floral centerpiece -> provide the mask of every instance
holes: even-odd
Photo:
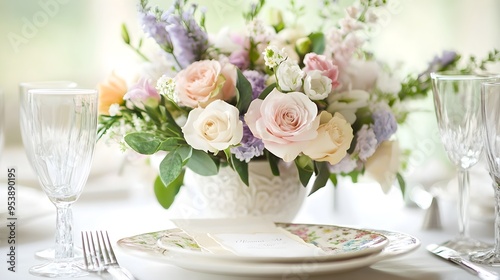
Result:
[[[212,36],[205,29],[205,13],[195,5],[178,0],[167,10],[150,7],[146,0],[141,0],[139,6],[140,21],[148,40],[155,40],[158,51],[153,60],[141,51],[142,39],[134,46],[127,28],[123,25],[122,36],[126,44],[143,58],[148,69],[138,81],[129,87],[123,79],[114,74],[100,85],[100,136],[106,135],[141,154],[150,155],[163,152],[164,157],[159,166],[159,175],[155,183],[157,198],[164,207],[170,207],[182,183],[185,166],[202,175],[216,175],[221,165],[228,165],[236,171],[243,182],[248,185],[248,162],[265,159],[275,175],[279,174],[278,161],[296,164],[301,182],[305,187],[313,177],[312,193],[324,186],[330,180],[336,185],[338,176],[349,176],[355,181],[359,174],[370,173],[386,192],[397,177],[403,190],[405,184],[399,172],[404,164],[396,141],[392,141],[399,125],[405,122],[408,112],[407,101],[425,96],[430,86],[428,74],[432,71],[457,68],[460,56],[453,52],[445,52],[442,57],[436,57],[427,70],[419,75],[409,75],[402,79],[365,49],[370,29],[377,24],[377,10],[386,5],[386,0],[361,0],[346,8],[338,21],[317,30],[306,31],[298,26],[284,22],[281,11],[273,10],[272,22],[267,24],[260,14],[266,4],[264,0],[253,2],[244,16],[246,24],[244,29],[231,32],[226,28]],[[320,14],[326,24],[331,21],[328,11],[333,8],[329,1],[324,1]],[[290,0],[290,13],[299,18],[305,10],[294,1]],[[484,66],[474,59],[466,66]],[[489,60],[499,59],[496,51],[490,54]]]

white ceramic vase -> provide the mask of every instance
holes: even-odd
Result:
[[[184,179],[184,184],[175,201],[173,207],[177,215],[183,218],[229,218],[249,216],[262,217],[278,222],[289,222],[296,216],[306,196],[306,189],[300,183],[296,166],[292,163],[288,164],[283,162],[279,164],[280,176],[274,176],[271,172],[268,161],[251,161],[249,165],[249,186],[245,185],[240,179],[237,173],[229,167],[221,167],[219,173],[213,176],[201,176],[187,168]]]

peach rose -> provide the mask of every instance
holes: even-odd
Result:
[[[341,161],[345,157],[353,139],[353,130],[351,126],[339,112],[332,116],[329,112],[323,111],[320,115],[320,124],[317,131],[319,135],[308,144],[303,152],[303,153],[312,159],[318,161],[327,161],[333,165]]]
[[[116,104],[120,105],[124,104],[124,96],[127,92],[127,86],[125,81],[112,72],[110,76],[102,83],[98,84],[99,100],[99,106],[98,110],[99,114],[106,115],[111,115],[109,111],[111,105]]]
[[[262,140],[267,150],[281,158],[286,162],[293,161],[303,150],[308,145],[309,141],[316,138],[320,119],[317,115],[317,106],[304,93],[298,92],[290,92],[285,94],[275,89],[263,100],[257,99],[252,101],[245,116],[245,120],[253,135]]]
[[[179,101],[182,105],[194,108],[199,106],[203,108],[215,100],[221,100],[230,101],[235,95],[237,74],[235,66],[229,63],[222,65],[219,61],[213,60],[204,60],[195,62],[190,65],[186,68],[179,72],[175,78],[176,86],[175,90],[178,96]]]

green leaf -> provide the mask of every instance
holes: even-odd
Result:
[[[188,167],[193,171],[203,176],[209,176],[218,174],[220,162],[203,151],[193,149],[192,154],[188,161],[186,165]]]
[[[233,168],[238,174],[243,183],[245,183],[245,185],[249,186],[249,178],[248,163],[244,161],[240,161],[240,160],[236,158],[234,154],[232,154],[231,159],[232,157],[232,162]]]
[[[237,67],[237,85],[236,83],[237,91],[237,102],[236,106],[240,112],[240,114],[244,114],[247,110],[252,100],[252,87],[250,83],[239,69]]]
[[[318,173],[312,187],[311,192],[308,194],[311,195],[318,190],[326,185],[327,182],[330,177],[330,173],[326,162],[316,162],[315,166],[318,172]]]
[[[278,176],[280,175],[280,171],[278,165],[278,164],[280,160],[278,157],[271,153],[267,150],[264,151],[264,152],[267,159],[269,163],[272,173],[274,176]]]
[[[154,192],[157,200],[163,208],[168,209],[172,204],[179,190],[182,185],[184,176],[184,171],[182,171],[180,175],[169,185],[164,185],[159,175],[154,182]]]
[[[122,24],[121,27],[121,35],[124,42],[128,45],[130,44],[130,38],[128,30],[125,24]]]
[[[270,92],[275,88],[276,88],[276,83],[273,83],[271,84],[265,88],[259,96],[258,99],[262,99],[261,100],[265,99]]]
[[[402,193],[403,197],[405,197],[406,187],[406,183],[404,179],[400,173],[398,172],[396,175],[397,180]]]
[[[316,33],[312,33],[308,36],[312,43],[312,51],[317,54],[323,54],[325,49],[325,37],[323,33],[319,32],[314,32]]]
[[[170,138],[162,142],[161,143],[158,149],[158,150],[167,151],[171,151],[179,147],[180,144],[179,139],[174,138]]]
[[[338,182],[337,175],[332,173],[333,174],[330,174],[329,178],[332,183],[334,186],[335,187],[337,186]]]
[[[313,174],[313,172],[303,169],[298,166],[297,165],[297,169],[299,174],[299,179],[304,187],[306,187],[309,182],[310,179]]]
[[[158,137],[151,133],[141,132],[132,132],[134,133],[127,134],[124,138],[125,141],[132,149],[141,154],[149,155],[153,154],[158,151],[159,147],[162,142]]]
[[[191,146],[187,145],[183,145],[177,149],[178,153],[180,154],[183,161],[186,165],[187,162],[191,157],[194,149]]]
[[[164,185],[168,186],[181,174],[183,165],[182,159],[179,153],[175,150],[170,152],[169,152],[161,162],[159,168],[159,174]]]
[[[298,156],[295,160],[296,164],[301,168],[308,171],[313,172],[314,170],[314,163],[311,159],[310,157],[303,155],[302,156]]]

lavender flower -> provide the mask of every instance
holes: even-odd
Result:
[[[145,32],[155,39],[162,48],[173,56],[180,68],[185,68],[193,62],[199,60],[208,47],[208,35],[200,25],[195,20],[195,14],[197,6],[193,4],[188,10],[184,10],[185,1],[181,0],[176,0],[174,4],[169,10],[162,12],[157,8],[153,11],[147,6],[147,2],[143,0],[141,4],[142,10],[140,11]]]
[[[141,9],[139,12],[139,19],[141,23],[143,30],[147,35],[155,40],[161,48],[167,51],[172,50],[172,43],[169,34],[166,29],[167,24],[164,20],[158,19],[154,12],[153,12],[148,9]]]
[[[357,152],[360,159],[364,161],[368,158],[373,155],[376,150],[377,146],[377,141],[376,136],[373,130],[367,126],[369,125],[363,125],[360,130],[356,133],[356,137],[357,143],[356,142],[355,152]]]
[[[258,97],[262,92],[265,88],[266,86],[265,84],[267,76],[266,75],[254,70],[247,70],[243,71],[243,74],[247,79],[250,83],[252,88],[252,99],[257,99]]]
[[[262,156],[264,153],[264,144],[261,139],[254,137],[250,130],[248,126],[245,122],[243,116],[239,118],[243,121],[243,137],[241,141],[241,145],[236,147],[232,147],[230,150],[239,160],[244,161],[248,163],[252,158]]]
[[[374,122],[373,131],[375,134],[378,143],[389,139],[391,135],[395,133],[397,129],[397,124],[396,119],[394,115],[391,111],[382,109],[377,109],[372,115]]]

